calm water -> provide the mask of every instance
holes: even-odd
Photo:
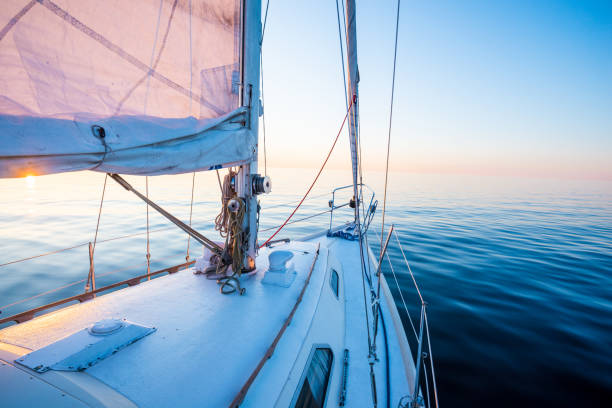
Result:
[[[612,396],[612,182],[535,180],[502,178],[391,174],[388,220],[395,224],[407,256],[427,302],[440,399],[442,407],[609,406]],[[71,250],[0,267],[0,306],[3,317],[82,291],[88,268],[87,242],[93,241],[104,175],[94,173],[75,174],[0,181],[0,264],[80,244]],[[109,179],[102,213],[95,258],[99,286],[145,272],[146,206]],[[279,224],[294,207],[283,204],[295,201],[313,179],[315,171],[275,169],[270,172],[273,180],[273,194],[262,198],[261,230],[265,230]],[[177,264],[185,259],[188,238],[152,211],[150,215],[152,269]],[[192,175],[149,178],[150,196],[184,220],[188,220]],[[218,208],[218,182],[213,174],[197,174],[193,226],[212,235],[211,221]],[[351,182],[347,173],[328,171],[295,218],[307,217],[326,209],[331,188]],[[412,315],[417,316],[417,297],[395,242],[389,250]],[[330,219],[325,215],[288,226],[279,237],[299,236],[325,228]],[[374,173],[368,179],[382,201],[382,175]],[[71,286],[7,307],[13,303],[76,282]],[[144,192],[144,178],[127,178]],[[201,248],[191,242],[191,254],[200,254]],[[400,307],[397,289],[388,278]],[[379,229],[380,213],[373,227]],[[265,238],[271,231],[260,234]]]

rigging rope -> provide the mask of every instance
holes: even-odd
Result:
[[[102,194],[99,208],[99,212],[97,220],[96,228],[94,238],[92,255],[93,257],[93,251],[95,251],[95,247],[97,242],[97,238],[98,234],[101,215],[102,207],[104,199],[106,186],[107,182],[108,174],[106,174],[105,177],[104,181]]]
[[[149,205],[147,202],[146,211],[146,253],[147,271],[147,275],[151,274],[150,273],[150,249],[149,226]],[[146,194],[147,200],[149,195],[148,182],[148,176],[145,177],[146,187]]]
[[[228,222],[229,218],[229,214],[227,210],[227,203],[237,195],[232,186],[232,179],[234,179],[237,173],[231,168],[228,169],[228,174],[224,176],[223,183],[219,180],[221,191],[221,209],[215,220],[215,230],[218,231],[221,237],[226,238],[229,230],[229,226]],[[219,177],[218,171],[217,176]]]
[[[350,111],[352,106],[356,99],[356,96],[354,96],[350,103],[341,125],[329,152],[328,152],[327,156],[319,170],[317,175],[308,189],[299,203],[293,211],[280,227],[261,245],[258,247],[260,248],[264,247],[267,243],[271,241],[284,227],[298,210],[314,186],[317,181],[330,157],[337,142],[348,117]]]
[[[89,273],[86,282],[85,288],[87,291],[91,283],[93,288],[95,288],[94,260],[95,247],[97,242],[97,238],[98,234],[101,215],[104,198],[108,175],[106,174],[105,176],[99,210],[94,238],[94,242],[92,246],[91,242],[89,247],[90,253],[89,252],[90,259],[90,264]]]
[[[345,99],[345,104],[348,105],[348,95],[346,83],[346,77],[344,59],[344,53],[341,28],[340,19],[339,7],[338,0],[336,0],[336,6],[338,25],[339,41],[340,45],[341,61],[342,68],[343,80]],[[343,10],[344,13],[344,7]]]
[[[260,65],[261,87],[261,97],[263,109],[262,116],[263,143],[264,157],[264,176],[267,176],[267,159],[266,138],[265,115],[265,111],[266,111],[265,107],[264,90],[264,83],[263,60],[263,52],[260,48]]]
[[[399,23],[399,19],[401,0],[398,0],[397,7],[394,52],[392,83],[390,107],[389,125],[387,145],[386,165],[383,207],[382,217],[381,238],[381,252],[383,247],[384,229],[385,222],[386,202],[387,195],[388,175],[389,164],[390,146],[392,127],[394,94],[396,70],[397,54],[398,37]],[[382,258],[382,252],[381,253]]]
[[[374,304],[378,309],[380,300],[381,276],[381,270],[380,266],[383,261],[385,247],[383,243],[385,222],[386,206],[388,179],[391,134],[392,128],[393,107],[395,83],[396,69],[399,20],[400,4],[401,0],[398,0],[396,19],[395,36],[392,84],[390,108],[389,129],[388,133],[385,178],[384,193],[380,244],[379,267],[377,274],[378,279],[377,284],[377,289],[374,300],[373,298]],[[375,313],[374,317],[374,331],[377,332],[379,313]],[[376,342],[376,335],[374,338],[374,342]]]
[[[219,171],[218,169],[214,170],[216,171],[217,178],[220,189],[221,194],[223,191],[223,189],[220,177]]]
[[[226,275],[230,265],[223,265],[218,261],[215,271],[215,275],[217,278],[217,282],[220,286],[220,290],[222,294],[229,294],[238,291],[241,296],[245,291],[240,285],[239,277],[241,276],[243,267],[243,250],[242,245],[244,232],[242,227],[245,213],[246,205],[245,201],[241,198],[235,198],[240,203],[237,212],[231,212],[227,205],[223,209],[226,214],[227,224],[226,229],[230,232],[226,234],[225,248],[231,247],[232,261],[232,271],[231,275]],[[230,237],[233,240],[230,242]]]
[[[351,141],[351,152],[355,159],[353,165],[353,195],[355,202],[354,210],[355,222],[359,236],[360,264],[363,294],[364,311],[368,345],[368,361],[370,368],[370,376],[373,404],[376,408],[378,402],[374,369],[374,363],[379,360],[376,355],[376,331],[374,328],[374,333],[373,340],[370,332],[366,288],[366,274],[365,257],[363,245],[363,232],[361,227],[360,204],[363,209],[362,197],[363,193],[362,187],[358,188],[358,184],[363,185],[363,179],[361,169],[361,150],[359,130],[359,118],[356,106],[352,111],[352,119],[351,124],[354,129],[354,141],[356,145],[353,151],[353,144]],[[347,19],[351,16],[347,4],[346,8],[347,12],[344,16],[344,24],[347,55],[349,51],[349,33],[348,31],[350,24]],[[349,65],[349,91],[351,95],[356,95],[357,89],[358,78],[351,78],[351,69]],[[367,275],[370,292],[373,312],[376,312],[375,306],[378,300],[374,298],[373,294],[371,278]],[[387,376],[386,390],[388,397],[389,389],[388,378]],[[379,313],[371,317],[377,322]],[[389,404],[389,399],[387,396],[387,407]],[[359,184],[357,179],[359,174]],[[355,86],[353,90],[353,82]]]
[[[192,30],[192,0],[189,0],[189,53],[190,75],[189,98],[189,108],[190,116],[192,110],[193,100],[192,96],[193,88],[193,54],[192,49],[193,51]]]
[[[285,225],[290,225],[296,223],[320,216],[331,212],[331,209],[329,209],[321,212],[292,221],[289,222]],[[264,232],[272,230],[279,227],[278,225],[276,226],[260,230],[259,232]],[[345,206],[349,204],[347,203],[346,203],[339,206],[334,207],[334,209],[337,209]]]
[[[268,0],[267,1],[263,25],[262,30],[262,34],[260,44],[263,44],[264,34],[265,36],[265,31],[267,20],[269,5],[270,1]]]
[[[189,225],[191,228],[192,224],[192,215],[193,205],[194,195],[195,177],[196,173],[194,172],[193,173],[192,182],[191,201],[190,206]],[[192,237],[188,234],[188,238],[186,255],[186,261],[189,261],[190,257],[189,251],[190,247],[190,237]]]
[[[260,42],[260,61],[261,95],[261,103],[263,107],[262,118],[263,141],[264,157],[264,176],[267,176],[267,158],[266,139],[265,116],[265,110],[264,87],[263,57],[263,43],[269,8],[270,1],[268,0],[267,1],[261,37]]]
[[[221,210],[215,219],[215,230],[219,232],[220,236],[225,237],[224,251],[230,252],[232,261],[231,265],[224,263],[218,256],[214,265],[203,272],[209,278],[214,278],[220,286],[220,290],[222,294],[229,294],[237,291],[242,295],[245,289],[241,288],[238,278],[242,275],[244,256],[244,234],[243,223],[246,210],[246,203],[243,199],[238,197],[233,185],[238,172],[229,167],[227,176],[225,175],[222,184],[218,171],[217,174],[219,183],[221,190]],[[228,204],[233,200],[237,201],[238,207],[233,212]],[[232,268],[232,273],[228,276],[228,272],[230,265]]]

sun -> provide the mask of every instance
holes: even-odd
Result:
[[[28,186],[30,187],[34,185],[35,183],[35,176],[33,175],[26,175],[25,180]]]

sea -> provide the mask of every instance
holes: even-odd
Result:
[[[612,407],[612,181],[570,180],[465,175],[390,173],[385,206],[384,173],[368,172],[363,179],[376,194],[377,211],[369,229],[368,241],[376,253],[380,245],[382,210],[386,207],[385,236],[393,224],[398,240],[393,235],[388,249],[394,273],[386,261],[382,266],[414,349],[414,336],[407,315],[418,323],[420,302],[399,245],[399,241],[426,303],[439,402],[441,407]],[[80,172],[68,174],[0,180],[0,319],[83,291],[89,268],[89,243],[95,241],[94,262],[98,287],[146,273],[147,232],[152,271],[171,266],[200,255],[203,248],[158,214],[139,199],[102,173]],[[216,172],[144,178],[126,175],[127,180],[151,199],[204,234],[218,240],[213,223],[220,207],[220,192]],[[272,194],[261,196],[260,239],[268,238],[293,210],[316,176],[316,170],[274,168],[267,171],[272,180]],[[351,184],[351,175],[345,171],[326,169],[292,220],[275,238],[298,238],[330,227],[329,203],[334,188]],[[349,220],[352,212],[347,207],[334,211],[333,226]],[[335,192],[335,205],[347,203],[352,194],[350,187]],[[406,302],[408,315],[400,297],[400,291]]]

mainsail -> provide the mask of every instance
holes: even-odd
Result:
[[[0,12],[0,177],[14,177],[90,169],[105,172],[148,175],[181,173],[247,163],[256,159],[256,134],[249,125],[248,101],[242,86],[243,13],[241,0],[60,0],[4,0]]]

